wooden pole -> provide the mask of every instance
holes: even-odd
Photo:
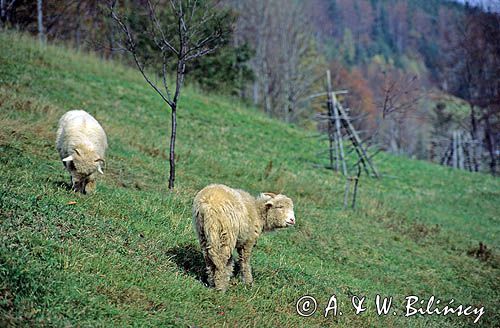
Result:
[[[332,91],[331,96],[331,98],[333,102],[333,106],[334,116],[336,131],[336,137],[339,149],[340,159],[340,160],[342,167],[342,171],[344,176],[347,176],[347,169],[346,165],[345,160],[343,145],[341,130],[341,125],[336,98],[334,93]]]
[[[335,171],[338,171],[339,169],[339,144],[337,138],[335,138]]]
[[[447,166],[449,165],[449,161],[452,155],[452,151],[453,145],[452,139],[450,143],[448,146],[445,151],[445,152],[442,157],[439,164]]]
[[[354,185],[353,198],[352,203],[352,207],[354,210],[356,203],[357,192],[359,180],[361,173],[361,169],[359,164],[358,162],[357,169],[357,176],[353,179],[355,179]]]
[[[331,79],[331,75],[330,70],[326,70],[327,78],[327,99],[328,121],[328,125],[329,147],[329,151],[330,167],[333,169],[338,170],[338,156],[335,156],[335,160],[336,162],[334,167],[334,153],[333,155],[334,149],[335,144],[335,151],[337,148],[337,146],[335,138],[332,120],[333,114],[333,110],[331,94],[332,90]]]
[[[38,29],[38,33],[40,44],[44,44],[45,40],[45,36],[43,22],[43,13],[42,4],[43,6],[42,0],[38,0],[37,3]]]
[[[452,151],[452,166],[453,168],[457,168],[458,167],[458,163],[457,138],[457,134],[455,130],[452,135],[453,142]]]
[[[330,168],[337,170],[336,169],[336,167],[334,167],[333,160],[334,160],[333,155],[333,147],[335,146],[336,149],[336,143],[334,143],[333,136],[332,137],[330,131],[329,132],[329,150]],[[328,124],[330,125],[330,121]],[[330,130],[330,128],[328,129]]]
[[[475,140],[471,138],[469,140],[468,149],[470,164],[470,171],[472,172],[476,172],[477,167],[476,163],[477,163],[475,155]]]
[[[464,154],[463,149],[462,136],[461,132],[457,132],[458,153],[458,161],[459,169],[463,170],[464,168]]]
[[[472,167],[470,153],[469,154],[470,149],[469,147],[470,145],[468,136],[465,134],[462,141],[463,145],[464,163],[464,170],[467,170],[472,172]]]
[[[337,101],[339,111],[341,115],[341,121],[345,126],[345,127],[349,132],[351,140],[356,151],[364,166],[367,172],[366,166],[368,165],[372,171],[372,172],[375,177],[380,177],[375,167],[372,163],[365,150],[362,145],[362,142],[360,138],[355,129],[350,122],[346,113],[340,104],[339,105]]]
[[[337,100],[336,94],[332,89],[331,73],[328,69],[326,72],[327,78],[326,92],[327,96],[328,124],[329,151],[330,167],[338,171],[342,166],[342,172],[344,176],[348,177],[348,171],[346,163],[346,154],[344,153],[342,127],[346,132],[346,137],[351,141],[361,163],[367,174],[380,177],[368,154],[359,135],[351,123],[347,112]],[[346,93],[343,91],[338,93]]]

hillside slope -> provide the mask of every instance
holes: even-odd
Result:
[[[109,326],[146,326],[211,327],[227,325],[232,327],[375,326],[457,327],[472,324],[473,316],[417,316],[403,317],[405,295],[416,295],[426,299],[433,295],[443,300],[486,307],[480,325],[499,326],[500,274],[498,256],[500,182],[487,176],[455,171],[432,164],[381,155],[376,163],[385,177],[379,180],[362,178],[357,210],[341,210],[344,179],[332,172],[315,168],[316,153],[325,148],[311,134],[269,118],[230,99],[206,95],[188,88],[183,91],[179,114],[177,190],[171,193],[166,190],[167,168],[168,114],[164,105],[134,70],[65,49],[50,46],[41,48],[29,38],[2,32],[0,45],[0,325]],[[191,225],[191,201],[197,190],[214,181],[256,192],[265,191],[283,192],[295,200],[297,227],[262,236],[253,254],[254,286],[250,289],[236,279],[226,295],[204,287],[203,261]],[[98,181],[97,193],[88,197],[67,191],[69,177],[63,169],[54,146],[56,123],[62,112],[79,107],[91,112],[106,129],[110,143],[105,177]],[[296,314],[295,302],[303,295],[315,295],[319,305],[317,314],[305,319]],[[373,300],[376,294],[394,297],[394,309],[399,315],[376,316]],[[337,294],[343,316],[325,318],[321,312],[331,295]],[[350,306],[351,295],[367,296],[368,310],[357,317]],[[466,253],[483,242],[494,252],[485,262]]]

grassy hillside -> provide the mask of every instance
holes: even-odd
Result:
[[[500,218],[500,182],[484,175],[461,172],[423,162],[381,155],[376,165],[385,176],[382,180],[363,178],[360,183],[359,206],[356,210],[341,210],[344,179],[330,171],[314,168],[316,153],[325,147],[300,129],[270,119],[230,99],[209,96],[187,88],[182,95],[179,117],[177,188],[174,193],[166,190],[169,115],[164,105],[134,70],[62,48],[40,48],[35,42],[15,34],[0,33],[0,326],[115,326],[238,327],[375,326],[456,327],[473,324],[471,317],[441,316],[403,316],[405,295],[416,295],[426,299],[435,294],[444,303],[453,298],[456,303],[486,307],[480,326],[499,326],[500,268],[498,258]],[[251,289],[235,278],[229,291],[223,295],[204,286],[204,263],[191,224],[191,202],[197,190],[214,181],[256,192],[265,191],[283,192],[295,200],[297,226],[262,236],[252,256],[255,284]],[[80,107],[92,113],[106,129],[110,145],[105,176],[98,182],[97,193],[86,197],[68,191],[69,177],[61,165],[54,144],[57,120],[65,111]],[[319,311],[307,319],[295,312],[295,302],[304,294],[316,296]],[[394,306],[399,315],[376,316],[373,300],[376,294],[394,297]],[[332,294],[337,294],[343,316],[324,318],[321,311]],[[357,317],[350,306],[351,295],[367,295],[368,311]],[[494,251],[486,261],[467,255],[481,241]]]

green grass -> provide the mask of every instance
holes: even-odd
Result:
[[[326,147],[305,130],[270,119],[233,99],[207,95],[188,88],[184,89],[179,110],[177,178],[175,192],[166,190],[169,115],[165,106],[134,70],[66,49],[49,46],[42,49],[29,38],[4,32],[0,33],[0,326],[115,326],[238,327],[373,326],[456,327],[472,325],[472,317],[440,316],[402,316],[405,295],[435,296],[445,301],[486,307],[478,326],[499,326],[500,275],[498,258],[499,238],[500,182],[488,176],[457,171],[420,161],[413,161],[383,154],[379,156],[376,165],[385,177],[380,180],[362,177],[357,210],[341,210],[345,179],[331,171],[315,168],[317,153]],[[294,199],[298,226],[261,236],[252,258],[255,283],[250,289],[235,278],[226,294],[217,293],[200,282],[204,274],[203,261],[191,224],[191,202],[197,190],[214,181],[256,192],[265,191],[283,192]],[[68,174],[64,171],[54,145],[57,120],[67,109],[82,108],[93,114],[103,125],[110,139],[106,174],[98,183],[96,193],[87,197],[67,191]],[[305,294],[315,295],[322,310],[333,293],[338,297],[343,316],[323,318],[321,310],[307,319],[295,313],[295,302]],[[374,295],[392,296],[399,315],[377,316],[374,311]],[[359,316],[354,315],[348,298],[353,295],[367,295],[369,311]],[[466,253],[483,241],[493,253],[485,262]]]

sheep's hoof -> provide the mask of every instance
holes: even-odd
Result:
[[[96,188],[96,184],[95,181],[89,181],[85,186],[83,192],[86,194],[95,192]]]
[[[219,292],[224,293],[226,292],[228,288],[227,286],[222,286],[224,287],[215,287],[215,291],[216,290]]]
[[[247,285],[253,285],[253,279],[252,275],[246,275],[248,276],[243,275],[242,278],[243,283]]]

